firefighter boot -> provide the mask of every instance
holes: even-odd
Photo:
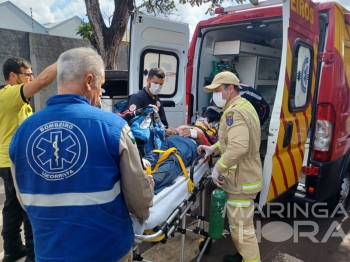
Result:
[[[7,253],[4,254],[4,258],[3,258],[2,262],[14,262],[21,258],[26,256],[26,249],[24,245],[21,246],[21,247],[9,254]]]
[[[224,258],[224,262],[242,262],[243,260],[243,259],[242,255],[238,252],[234,255],[226,255]]]

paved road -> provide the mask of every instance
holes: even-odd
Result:
[[[322,218],[316,217],[324,214],[323,210],[317,210],[313,216],[310,210],[307,216],[301,212],[296,212],[295,219],[293,209],[290,210],[291,218],[281,218],[280,215],[273,214],[270,218],[266,218],[261,221],[261,240],[259,245],[261,254],[261,260],[264,262],[317,262],[321,261],[334,262],[346,262],[350,261],[350,217],[350,204],[346,211],[347,217],[343,214],[334,218]],[[180,238],[179,234],[174,238],[169,240],[167,244],[161,244],[150,246],[144,254],[144,258],[158,262],[179,261],[180,247]],[[209,254],[203,256],[201,262],[216,262],[223,261],[224,254],[232,254],[237,253],[229,236],[213,243]],[[185,262],[196,262],[199,253],[198,248],[198,236],[189,233],[186,235]],[[338,232],[344,232],[345,238],[339,237],[331,237],[327,240],[327,233]],[[313,232],[315,229],[314,242],[309,237],[303,236],[308,232]],[[209,199],[212,189],[209,185],[207,193],[207,200]],[[306,225],[298,226],[298,232],[296,224],[301,224],[306,223],[312,225]],[[286,211],[282,215],[287,216]],[[335,225],[332,230],[331,224]],[[324,243],[320,242],[325,238]],[[228,229],[227,222],[225,228]],[[255,219],[256,224],[259,220]]]
[[[301,212],[298,211],[295,218],[282,218],[278,215],[274,214],[269,218],[265,218],[261,223],[261,239],[260,244],[261,260],[264,262],[317,262],[321,261],[334,262],[346,262],[350,261],[350,218],[343,215],[333,218],[319,218],[309,214],[308,218]],[[158,262],[175,262],[179,261],[180,253],[180,244],[181,236],[178,232],[173,239],[172,237],[165,245],[161,244],[155,244],[143,243],[141,247],[145,259]],[[204,255],[201,262],[217,262],[222,261],[225,254],[233,254],[236,252],[231,239],[228,235],[227,237],[213,243],[209,254]],[[199,253],[198,246],[199,236],[188,232],[186,236],[185,259],[186,262],[196,262]],[[302,234],[316,230],[314,241],[320,242],[327,236],[327,232],[343,232],[347,236],[343,239],[340,237],[332,237],[325,239],[324,243],[315,243]],[[0,181],[0,209],[2,209],[5,198],[2,178]],[[296,231],[296,223],[314,223],[314,225],[307,225],[299,226],[299,232]],[[0,261],[3,256],[2,239],[0,236]],[[208,201],[213,188],[209,186],[206,193]],[[350,205],[345,212],[350,216]],[[316,215],[319,216],[323,214],[322,210],[319,210]],[[2,226],[2,216],[0,213],[0,230]],[[332,224],[338,228],[332,230],[331,226]],[[206,205],[207,211],[209,210],[208,204]],[[298,240],[293,238],[298,235]],[[293,209],[290,214],[293,216]],[[23,262],[24,258],[18,261]],[[286,212],[282,214],[286,217]],[[227,223],[225,228],[228,229]]]

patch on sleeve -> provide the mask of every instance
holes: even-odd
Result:
[[[137,143],[136,142],[135,137],[133,135],[132,131],[130,131],[129,130],[128,135],[130,138],[133,144]]]
[[[130,111],[132,112],[136,110],[136,106],[137,105],[134,104],[130,105],[129,110]]]
[[[161,105],[160,101],[158,101],[157,100],[156,105],[159,109],[161,106]]]
[[[233,117],[233,113],[231,112],[227,114],[226,117],[226,123],[229,127],[230,126],[232,125],[234,121]]]

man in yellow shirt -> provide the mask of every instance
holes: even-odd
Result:
[[[56,63],[47,68],[34,80],[30,63],[23,58],[15,57],[11,57],[6,60],[3,65],[3,73],[5,80],[5,85],[0,86],[0,177],[4,179],[5,194],[6,198],[3,210],[3,225],[2,234],[4,242],[4,257],[3,262],[13,262],[22,257],[27,256],[25,262],[35,262],[33,237],[31,225],[26,213],[22,208],[16,196],[16,193],[10,168],[9,147],[12,137],[20,124],[33,113],[29,103],[29,98],[53,82],[57,74],[57,67]],[[24,224],[24,231],[26,246],[23,245],[20,232],[22,223]]]

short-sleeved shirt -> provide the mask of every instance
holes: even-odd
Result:
[[[9,145],[11,141],[12,137],[20,124],[28,117],[32,114],[32,110],[28,100],[25,97],[23,93],[23,84],[11,86],[12,85],[0,86],[0,167],[10,167],[9,149]]]
[[[128,106],[128,110],[132,111],[132,112],[138,109],[148,106],[149,104],[156,105],[159,109],[159,114],[161,121],[165,127],[168,127],[168,123],[162,103],[157,94],[154,98],[154,99],[146,92],[145,88],[144,88],[137,93],[132,95],[129,99]]]

